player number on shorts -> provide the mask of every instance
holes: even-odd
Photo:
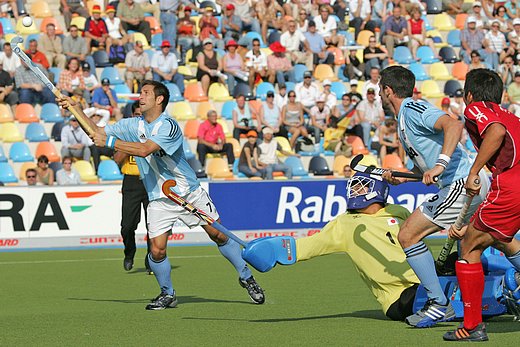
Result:
[[[213,212],[212,205],[210,202],[207,202],[206,207],[207,205],[211,214]]]
[[[418,157],[418,153],[412,148],[414,147],[409,147],[407,151],[407,153],[411,160],[413,160],[417,155]]]

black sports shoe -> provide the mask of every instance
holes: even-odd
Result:
[[[175,293],[172,295],[166,293],[162,293],[154,299],[151,303],[146,306],[146,310],[161,310],[169,308],[174,308],[177,306],[178,302]]]
[[[446,341],[467,341],[471,342],[488,341],[488,337],[486,332],[486,328],[484,323],[480,323],[478,326],[471,330],[464,328],[462,323],[456,331],[451,331],[444,334],[443,339]]]
[[[124,257],[123,266],[126,271],[128,271],[132,270],[133,266],[133,259],[125,258]]]
[[[245,280],[239,278],[239,284],[248,291],[248,294],[253,302],[257,304],[262,304],[265,302],[265,298],[263,289],[260,287],[256,281],[253,276],[252,276]]]

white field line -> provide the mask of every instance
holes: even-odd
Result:
[[[116,261],[120,261],[122,258],[102,258],[100,259],[74,259],[52,260],[45,260],[23,261],[10,261],[0,262],[0,265],[10,265],[31,264],[39,264],[62,263],[74,263],[93,262]],[[194,255],[190,256],[172,256],[171,259],[184,259],[205,258],[210,258],[223,257],[220,255]]]

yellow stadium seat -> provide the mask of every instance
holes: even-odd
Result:
[[[401,159],[398,155],[394,154],[388,154],[383,158],[382,163],[382,168],[389,169],[396,171],[403,171],[401,172],[407,171]]]
[[[294,151],[292,149],[288,139],[284,137],[280,136],[275,137],[275,138],[278,144],[281,146],[282,150],[283,150],[290,153],[294,153]],[[285,157],[284,156],[280,151],[277,151],[277,156],[281,157]]]
[[[89,182],[94,182],[98,181],[98,178],[90,162],[83,160],[77,160],[77,161],[73,163],[73,166],[78,172],[82,181]]]
[[[184,128],[184,135],[189,139],[197,139],[198,135],[198,130],[201,123],[196,119],[191,119],[186,122]]]
[[[234,98],[230,96],[227,86],[221,83],[214,83],[209,87],[208,96],[211,100],[219,102],[223,102],[228,101],[233,99]]]
[[[0,124],[0,139],[1,139],[5,142],[19,142],[24,140],[23,136],[20,132],[16,124],[11,122],[7,123],[4,123]]]
[[[241,147],[239,141],[232,137],[228,138],[226,140],[227,143],[231,143],[233,146],[233,150],[235,158],[239,158],[239,157],[241,153]]]
[[[265,48],[260,48],[260,51],[264,53],[267,56],[271,55],[273,53],[271,49],[268,47],[263,47]]]
[[[151,49],[150,45],[145,36],[145,35],[139,32],[135,32],[131,35],[133,35],[133,42],[139,41],[143,43],[143,47],[145,51],[146,50]]]
[[[48,1],[39,0],[41,1],[36,1],[31,4],[30,7],[30,12],[34,17],[38,18],[42,18],[53,17],[53,13],[51,11],[47,2]]]
[[[366,47],[368,47],[369,43],[369,40],[371,36],[375,36],[375,34],[371,31],[367,30],[363,30],[359,32],[356,42],[360,45]]]
[[[437,37],[442,39],[443,36],[442,35],[438,30],[430,30],[428,31],[427,32],[427,37],[433,38]],[[438,43],[434,41],[435,42],[434,45],[436,48],[440,48],[448,46],[448,43],[446,42],[440,42]]]
[[[232,133],[230,131],[226,120],[221,118],[219,119],[217,119],[217,123],[221,125],[223,129],[224,135],[225,133],[226,138],[228,138],[232,137]]]
[[[190,103],[189,103],[185,101],[181,101],[179,102],[173,103],[169,103],[167,110],[172,117],[178,120],[185,120],[196,119],[195,115],[192,110]]]
[[[192,62],[191,60],[193,56],[193,51],[194,50],[190,49],[186,52],[185,62],[186,60],[187,65],[194,67],[198,67],[198,62]]]
[[[196,75],[190,68],[189,66],[184,65],[180,65],[178,68],[178,73],[179,73],[185,76],[185,84],[197,83],[197,79],[195,78],[188,79],[191,75],[191,77],[195,77]]]
[[[35,169],[37,167],[36,163],[32,162],[26,162],[22,164],[22,165],[19,172],[19,179],[25,181],[26,177],[25,176],[26,171],[31,168]]]
[[[314,77],[319,80],[322,81],[326,79],[328,79],[332,81],[336,81],[339,79],[335,76],[334,71],[333,71],[331,66],[326,64],[321,64],[317,65],[314,71]]]
[[[218,158],[211,158],[207,160],[207,166],[206,171],[208,175],[212,178],[228,178],[233,177],[233,173],[230,170],[227,163],[227,160],[224,159],[220,157]]]
[[[364,54],[362,49],[358,49],[356,52],[356,56],[361,63],[365,62],[364,61]]]
[[[421,92],[425,98],[438,98],[446,96],[440,90],[438,85],[436,81],[431,80],[427,80],[422,82],[421,88]]]
[[[357,92],[358,92],[362,91],[365,83],[365,81],[360,80],[358,81]]]
[[[11,109],[8,104],[0,103],[0,123],[13,122],[14,119],[13,116]]]
[[[454,25],[453,21],[449,15],[445,12],[441,13],[434,16],[433,25],[436,29],[443,31],[449,31],[454,30],[456,29]]]
[[[346,166],[344,165],[349,165],[351,161],[351,159],[343,155],[339,155],[334,158],[333,169],[334,172],[341,175],[342,173],[343,175],[343,168]]]
[[[25,27],[22,22],[23,16],[20,16],[17,21],[16,24],[15,28],[16,32],[22,35],[36,34],[40,33],[40,31],[36,26],[35,22],[34,20],[30,27]]]
[[[195,26],[197,30],[197,35],[201,34],[200,33],[200,31],[199,24],[198,26],[201,16],[199,15],[197,16],[192,16],[189,18],[195,22]]]
[[[363,159],[360,162],[361,165],[368,166],[379,166],[377,158],[371,154],[366,154],[368,155],[364,155]]]
[[[438,62],[433,64],[430,67],[430,76],[435,80],[448,80],[452,79],[452,77],[447,68],[444,62]]]
[[[197,112],[196,114],[197,118],[205,120],[206,118],[207,120],[207,115],[208,111],[212,110],[216,111],[216,108],[211,101],[206,101],[198,103]]]
[[[71,19],[71,25],[75,25],[77,26],[79,30],[84,31],[86,20],[86,18],[80,16],[76,16]]]

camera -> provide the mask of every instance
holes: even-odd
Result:
[[[244,118],[239,121],[245,125],[243,126],[249,127],[249,119],[245,118]]]

